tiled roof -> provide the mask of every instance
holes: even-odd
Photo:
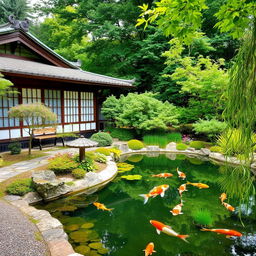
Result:
[[[10,73],[26,75],[31,76],[37,76],[43,78],[53,78],[60,79],[64,81],[74,82],[102,84],[103,86],[108,85],[128,87],[132,87],[133,80],[125,80],[106,76],[84,71],[79,69],[66,68],[49,65],[37,62],[18,59],[4,57],[0,57],[0,72],[6,72]]]

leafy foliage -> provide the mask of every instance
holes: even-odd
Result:
[[[140,175],[125,175],[120,177],[123,179],[130,180],[138,180],[142,179],[142,176]]]
[[[222,148],[218,146],[213,146],[208,149],[212,152],[217,152],[221,153],[222,152]]]
[[[60,173],[71,172],[71,170],[77,168],[79,164],[73,159],[73,156],[67,153],[63,154],[57,154],[53,157],[49,159],[49,161],[48,168],[53,171],[57,174]]]
[[[95,155],[95,159],[93,159],[97,162],[102,163],[106,163],[107,161],[107,159],[105,155],[100,153],[96,153]]]
[[[197,134],[202,134],[207,135],[209,139],[214,139],[214,138],[225,130],[227,126],[226,123],[218,121],[219,120],[213,119],[211,120],[200,120],[197,122],[193,124],[193,129],[196,133]]]
[[[18,118],[24,122],[24,126],[27,126],[28,133],[30,137],[29,140],[29,152],[27,153],[31,154],[32,138],[33,134],[32,130],[37,127],[41,127],[49,125],[48,121],[49,122],[55,122],[57,119],[57,115],[51,111],[51,109],[47,107],[40,103],[32,103],[30,104],[22,104],[11,108],[9,112],[9,116],[11,117]]]
[[[10,81],[6,79],[4,79],[2,74],[0,72],[0,96],[3,96],[7,94],[7,93],[11,93],[12,91],[10,89],[11,86],[13,86],[13,83]]]
[[[200,149],[204,147],[205,145],[206,144],[202,141],[191,141],[189,145],[191,147],[196,149]]]
[[[134,165],[122,162],[117,164],[119,174],[120,173],[130,171],[133,169],[134,169]]]
[[[195,210],[192,214],[192,216],[195,222],[198,224],[205,226],[211,226],[213,223],[213,219],[211,215],[211,212],[209,210],[205,209],[198,209],[200,210]]]
[[[21,143],[17,141],[15,142],[13,142],[8,145],[8,149],[10,150],[12,155],[15,154],[20,154],[21,150]]]
[[[23,179],[17,180],[11,183],[11,184],[7,186],[6,191],[9,194],[17,195],[22,196],[29,192],[33,191],[32,179],[30,178],[26,178],[28,179]]]
[[[183,143],[180,143],[176,144],[176,149],[179,150],[185,150],[189,147],[185,144]]]
[[[116,125],[120,127],[128,127],[137,129],[148,130],[157,129],[159,128],[166,129],[168,125],[177,124],[178,112],[175,106],[166,102],[164,103],[156,99],[152,93],[136,94],[138,93],[130,93],[126,96],[121,95],[120,100],[113,96],[108,97],[104,103],[103,102],[102,112],[106,118],[114,120]]]
[[[77,168],[72,170],[72,175],[75,177],[73,178],[80,179],[84,178],[84,177],[86,173],[84,169]]]
[[[99,133],[96,133],[91,136],[91,140],[98,142],[98,146],[102,147],[111,145],[112,143],[112,138],[109,133],[101,132],[97,132]]]
[[[134,139],[134,140],[127,141],[129,142],[127,143],[129,148],[133,150],[139,150],[143,148],[144,146],[144,145],[141,141],[137,140]]]
[[[103,154],[107,156],[111,156],[109,155],[111,154],[110,149],[106,148],[101,147],[103,148],[97,148],[95,151],[95,152]]]
[[[117,138],[122,141],[127,141],[133,139],[135,135],[135,131],[131,129],[119,128],[112,127],[108,127],[104,129],[106,130],[104,131],[110,132],[110,134],[113,138]]]

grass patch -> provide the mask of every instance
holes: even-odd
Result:
[[[43,241],[43,240],[42,236],[40,232],[36,232],[35,231],[34,236],[37,241]]]
[[[43,152],[32,152],[32,154],[30,155],[28,155],[27,151],[24,151],[19,154],[15,155],[11,155],[9,152],[5,153],[2,153],[1,155],[3,159],[3,162],[1,167],[0,168],[3,167],[7,166],[23,161],[25,161],[41,157],[47,155]]]
[[[29,220],[34,224],[36,224],[40,222],[40,221],[35,219],[31,217],[29,217]]]
[[[75,183],[72,181],[68,182],[65,182],[65,184],[69,186],[73,186]]]

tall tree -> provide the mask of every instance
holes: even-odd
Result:
[[[30,12],[31,10],[30,8],[27,0],[0,0],[0,24],[9,22],[8,21],[8,17],[13,14],[17,19],[21,19],[21,20],[30,16]]]

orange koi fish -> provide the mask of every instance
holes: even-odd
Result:
[[[153,198],[157,196],[157,195],[161,195],[161,197],[164,197],[165,193],[165,192],[169,187],[169,185],[165,184],[163,185],[157,186],[152,189],[148,194],[140,194],[144,199],[144,204],[146,204],[148,200],[148,198],[153,197]]]
[[[170,211],[173,215],[174,216],[178,215],[183,214],[182,210],[183,202],[181,199],[181,203],[177,205],[171,210]]]
[[[194,186],[199,188],[200,189],[204,188],[208,188],[210,187],[206,184],[200,183],[195,183],[187,182],[186,184]]]
[[[108,209],[108,207],[107,209],[105,205],[98,202],[94,202],[93,205],[97,207],[97,210],[102,209],[100,210],[107,211],[111,211],[115,208]]]
[[[220,197],[219,197],[222,203],[227,199],[227,197],[226,193],[222,193]]]
[[[235,210],[236,209],[229,204],[224,202],[222,203],[226,208],[228,210],[234,212]]]
[[[145,256],[153,255],[151,254],[157,251],[154,250],[154,243],[152,242],[147,245],[145,250],[142,251],[145,251]]]
[[[223,234],[226,235],[227,238],[234,236],[238,236],[239,237],[243,235],[239,232],[234,230],[226,229],[207,229],[203,228],[203,229],[200,230],[203,231],[209,231],[214,232],[219,234]]]
[[[188,191],[186,188],[186,184],[182,184],[178,189],[180,195],[182,198],[182,194],[184,191]]]
[[[177,172],[179,176],[179,178],[184,179],[182,180],[186,179],[186,174],[180,171],[179,170],[177,167]]]
[[[150,223],[155,227],[158,234],[160,234],[162,232],[170,236],[178,237],[179,238],[183,240],[188,243],[189,242],[185,239],[189,236],[187,235],[181,235],[175,232],[171,227],[160,222],[155,220],[150,220]]]
[[[159,173],[161,174],[151,175],[153,177],[165,178],[165,179],[169,177],[172,177],[174,175],[170,173]]]

